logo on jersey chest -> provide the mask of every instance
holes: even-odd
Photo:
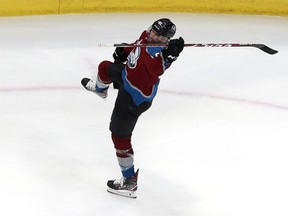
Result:
[[[128,67],[132,69],[136,68],[138,59],[139,59],[141,51],[141,48],[140,47],[136,47],[135,50],[131,51],[127,59],[127,63]]]

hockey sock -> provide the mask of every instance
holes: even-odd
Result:
[[[112,82],[112,81],[108,74],[108,67],[113,63],[109,61],[103,61],[99,64],[98,69],[98,71],[97,80],[104,84],[111,84]],[[101,89],[101,86],[97,86],[100,87]]]
[[[119,137],[112,133],[112,138],[116,152],[116,154],[120,168],[121,168],[122,175],[126,178],[134,176],[134,153],[131,144],[131,135],[126,137]]]
[[[103,81],[102,82],[99,76],[97,76],[96,83],[96,90],[99,92],[101,92],[109,87],[109,84],[104,84]]]

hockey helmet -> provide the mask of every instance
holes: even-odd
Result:
[[[176,32],[176,27],[174,23],[172,23],[170,19],[166,18],[162,18],[156,21],[152,24],[151,29],[158,33],[160,35],[164,37],[170,38],[169,39],[173,37]]]

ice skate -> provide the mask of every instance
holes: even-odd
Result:
[[[134,176],[127,178],[122,177],[121,179],[111,180],[110,179],[107,183],[107,187],[108,185],[107,191],[113,194],[131,198],[137,198],[136,192],[137,188],[137,182],[139,170],[139,168],[134,175]]]
[[[107,98],[108,94],[108,88],[109,86],[102,88],[98,87],[96,81],[92,79],[87,78],[83,78],[81,81],[81,83],[85,89],[86,88],[89,92],[90,91],[96,94],[102,98],[104,99]]]

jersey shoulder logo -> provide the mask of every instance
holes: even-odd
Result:
[[[136,47],[135,50],[131,51],[127,59],[127,63],[128,67],[132,69],[136,68],[138,59],[139,59],[141,53],[141,49],[140,47]]]

